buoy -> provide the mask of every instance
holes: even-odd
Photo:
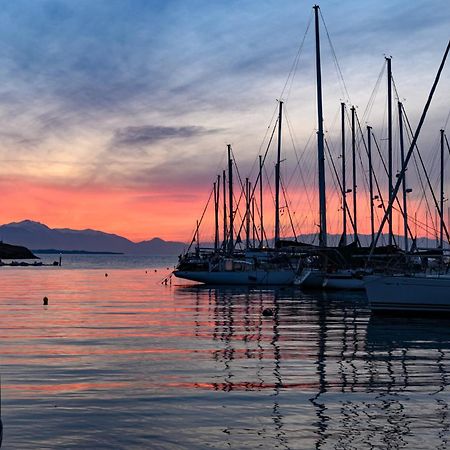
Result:
[[[262,315],[266,317],[273,316],[273,310],[270,308],[265,308],[263,311]]]
[[[145,272],[147,275],[147,270]]]
[[[105,277],[108,277],[108,273],[105,273]]]
[[[156,268],[154,271],[155,272],[157,272]]]
[[[45,296],[44,295],[43,301],[43,305],[48,305],[48,298]]]

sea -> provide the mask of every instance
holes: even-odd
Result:
[[[7,449],[439,449],[450,448],[450,320],[446,318],[377,317],[371,313],[364,293],[338,292],[307,292],[297,288],[206,287],[169,277],[176,260],[170,257],[135,257],[120,255],[63,255],[61,267],[0,267],[0,351],[2,448]],[[59,257],[44,255],[43,260],[50,263]],[[262,313],[267,307],[274,313],[269,317]]]

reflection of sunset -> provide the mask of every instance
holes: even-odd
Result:
[[[104,270],[63,268],[1,268],[0,275],[2,287],[0,303],[0,361],[2,381],[2,416],[12,448],[23,449],[25,439],[42,448],[56,448],[65,439],[68,447],[81,439],[86,449],[98,445],[101,433],[105,448],[117,448],[119,440],[138,442],[137,448],[151,448],[156,434],[172,447],[173,435],[199,449],[199,420],[214,444],[222,445],[225,426],[230,430],[231,447],[242,448],[240,436],[254,448],[270,442],[270,449],[282,442],[298,442],[298,427],[310,433],[302,436],[307,448],[314,448],[318,441],[333,445],[351,436],[354,442],[361,442],[369,435],[385,436],[394,421],[402,428],[393,428],[391,439],[413,439],[406,424],[430,425],[425,431],[429,442],[441,442],[437,431],[448,427],[445,383],[447,375],[448,323],[437,319],[428,324],[423,319],[393,322],[371,320],[366,301],[357,293],[306,293],[296,289],[245,289],[204,287],[192,285],[162,285],[161,280],[169,271],[157,266],[157,271],[143,269],[109,269],[107,278]],[[273,309],[273,317],[265,318],[261,312],[268,307]],[[43,295],[49,296],[49,306],[42,306]],[[374,431],[373,416],[382,431]]]

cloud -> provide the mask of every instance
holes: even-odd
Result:
[[[150,146],[161,141],[180,138],[190,138],[210,134],[217,133],[219,130],[205,128],[200,126],[179,126],[181,127],[163,126],[146,125],[144,126],[130,126],[116,130],[112,139],[111,145],[113,148]]]

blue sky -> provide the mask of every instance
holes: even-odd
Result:
[[[108,0],[3,0],[0,15],[0,93],[1,175],[59,186],[122,186],[161,192],[170,185],[201,190],[212,180],[224,156],[225,144],[231,142],[242,161],[250,164],[256,155],[312,13],[312,4],[304,1]],[[384,54],[393,56],[394,77],[413,124],[417,122],[450,34],[450,2],[438,1],[323,1],[320,5],[352,101],[363,111],[383,64]],[[305,141],[315,127],[313,38],[312,27],[307,35],[298,70],[288,103],[291,121],[299,126],[294,133],[298,142]],[[450,109],[450,71],[447,64],[424,131],[423,145],[433,141],[440,127],[444,125]],[[322,36],[326,128],[332,121],[342,96],[324,32]],[[383,94],[379,94],[381,118]]]

